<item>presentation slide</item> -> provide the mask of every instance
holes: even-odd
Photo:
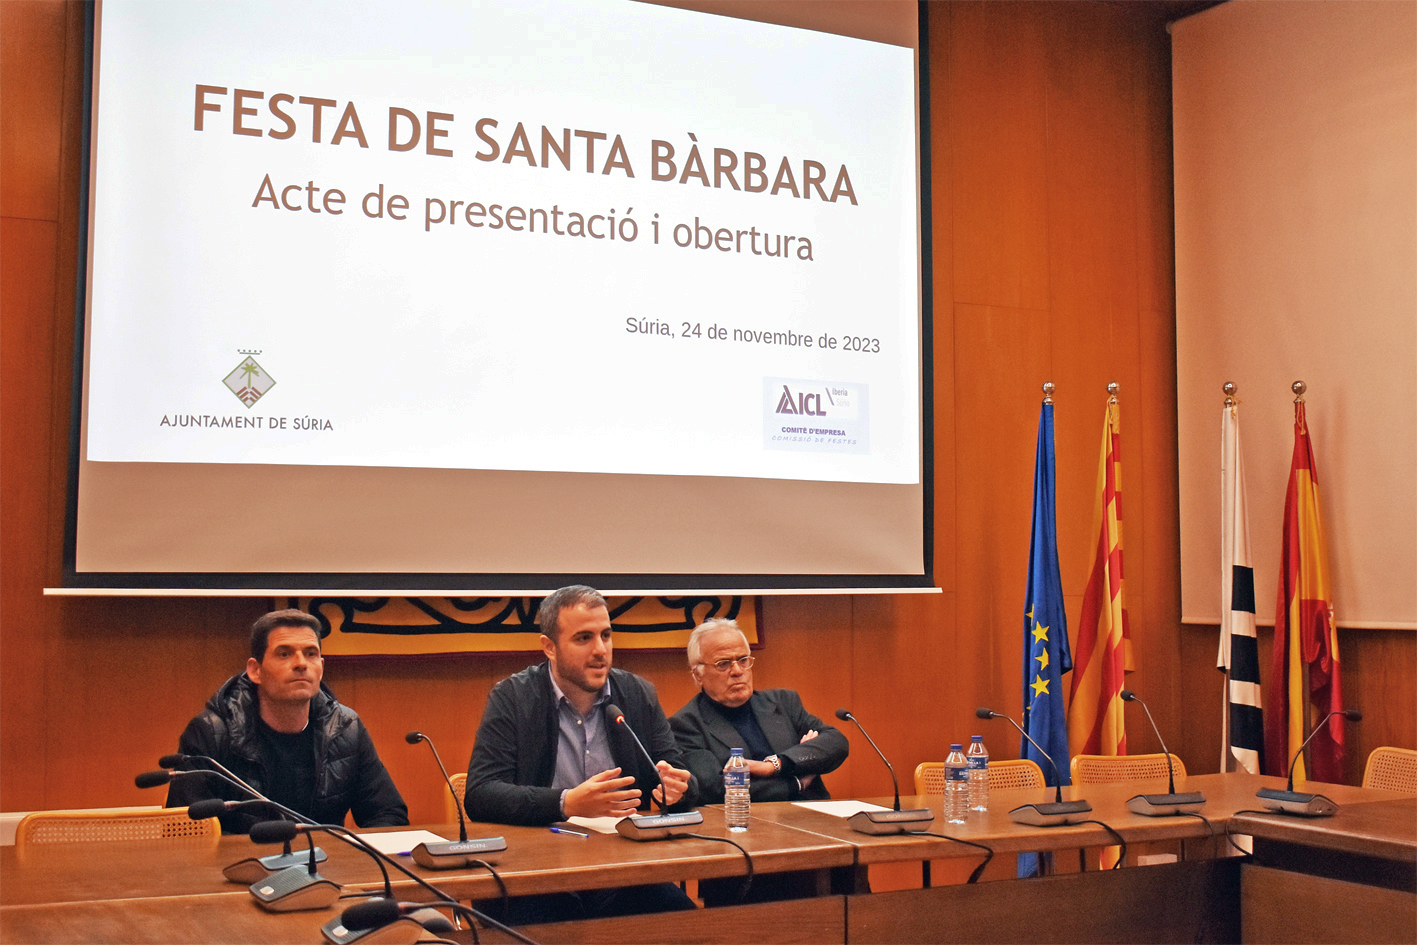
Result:
[[[908,47],[637,2],[394,3],[280,2],[106,3],[97,15],[84,451],[88,463],[391,467],[919,484],[922,464],[915,51]]]

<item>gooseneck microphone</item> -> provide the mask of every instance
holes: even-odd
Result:
[[[662,814],[648,816],[632,815],[621,819],[616,825],[616,830],[621,836],[634,840],[666,839],[675,836],[691,833],[693,827],[703,823],[702,812],[694,811],[672,814],[668,813],[666,804],[667,792],[661,775],[654,760],[625,718],[622,710],[613,703],[607,705],[604,710],[606,720],[624,729],[631,737],[659,781],[661,796],[658,802]]]
[[[442,773],[450,793],[453,797],[458,818],[460,830],[459,841],[467,841],[467,833],[466,822],[462,812],[462,803],[453,787],[451,780],[436,748],[431,738],[418,731],[409,731],[405,737],[407,744],[414,745],[423,742],[428,744]]]
[[[312,829],[319,829],[308,825],[299,825],[286,820],[253,823],[250,833],[251,840],[256,843],[284,842],[287,846],[302,828],[306,831],[310,849],[308,867],[293,865],[253,882],[249,888],[258,905],[269,911],[284,912],[327,908],[340,897],[341,886],[318,873]],[[391,891],[391,886],[385,873],[385,889]]]
[[[1202,792],[1177,793],[1175,787],[1174,766],[1168,749],[1146,703],[1132,690],[1122,689],[1119,696],[1125,701],[1136,702],[1142,705],[1157,737],[1167,762],[1169,783],[1167,794],[1137,795],[1127,801],[1127,806],[1132,812],[1145,816],[1161,816],[1196,812],[1205,805],[1205,798]]]
[[[986,720],[1003,718],[1016,728],[1025,739],[1049,762],[1055,777],[1055,801],[1050,803],[1023,805],[1009,812],[1011,819],[1018,823],[1034,826],[1048,826],[1061,825],[1077,822],[1081,816],[1092,811],[1091,804],[1081,798],[1066,802],[1062,798],[1062,779],[1060,771],[1054,759],[1012,718],[984,707],[976,709],[976,717]]]
[[[366,853],[382,864],[391,865],[432,895],[436,904],[456,909],[528,945],[536,945],[536,943],[514,930],[474,909],[457,905],[456,900],[397,861],[378,850],[344,827],[336,825],[321,825],[293,824],[288,821],[275,821],[253,825],[250,835],[253,842],[283,842],[300,833],[324,830]],[[338,916],[325,925],[326,937],[333,941],[348,942],[358,936],[334,937],[345,916]],[[390,892],[385,898],[389,900],[393,898]]]
[[[902,833],[920,829],[919,825],[933,822],[933,813],[929,808],[902,810],[898,780],[893,768],[885,755],[850,711],[845,708],[838,708],[834,714],[839,720],[852,722],[868,741],[886,766],[892,778],[894,790],[894,805],[892,811],[861,811],[848,818],[848,825],[859,832],[876,835]]]
[[[1340,709],[1329,713],[1313,730],[1300,746],[1289,764],[1287,790],[1261,788],[1255,796],[1266,802],[1265,806],[1271,810],[1303,816],[1330,816],[1337,812],[1338,805],[1324,795],[1294,791],[1294,773],[1299,758],[1309,743],[1328,723],[1335,716],[1342,716],[1350,721],[1357,722],[1363,719],[1361,711],[1354,709]]]
[[[189,817],[195,820],[205,819],[229,811],[241,810],[246,803],[264,803],[301,823],[314,823],[309,818],[267,798],[253,787],[207,756],[173,754],[159,758],[159,765],[166,769],[181,763],[200,761],[209,762],[222,770],[199,768],[187,770],[162,770],[142,773],[135,778],[135,783],[140,789],[161,786],[179,778],[197,776],[215,778],[226,782],[252,796],[252,802],[228,802],[215,799],[196,802],[188,808]],[[229,881],[248,885],[279,871],[299,864],[303,858],[292,851],[288,842],[283,852],[258,858],[246,858],[224,868],[223,873]],[[328,854],[317,846],[314,851],[317,861],[324,861]],[[213,806],[216,800],[221,806]]]
[[[455,929],[439,913],[420,920],[420,915],[431,911],[430,907],[446,908],[458,914],[482,921],[528,945],[537,945],[534,941],[514,930],[494,921],[487,920],[479,911],[462,905],[452,900],[442,900],[435,903],[406,902],[376,898],[351,906],[337,919],[346,929],[355,932],[382,928],[402,918],[416,920],[426,930],[435,934],[444,934]]]
[[[451,869],[469,865],[469,860],[483,857],[487,854],[505,850],[507,845],[503,837],[487,837],[469,840],[461,801],[458,797],[437,750],[431,738],[418,731],[411,731],[404,737],[411,746],[425,741],[432,751],[454,801],[459,823],[460,836],[458,841],[420,842],[411,851],[412,858],[420,865],[430,869]]]

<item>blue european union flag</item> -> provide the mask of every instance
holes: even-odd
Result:
[[[1068,739],[1061,675],[1072,670],[1056,543],[1054,432],[1052,404],[1044,402],[1041,411],[1037,443],[1030,558],[1024,615],[1023,678],[1023,728],[1056,761],[1061,784],[1070,784]],[[1038,762],[1050,787],[1058,783],[1052,765],[1025,739],[1021,739],[1020,756]],[[1019,855],[1019,876],[1030,875],[1036,870],[1036,854]]]

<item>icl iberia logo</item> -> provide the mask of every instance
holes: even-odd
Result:
[[[247,357],[223,379],[223,382],[249,409],[277,383],[254,359],[253,355],[262,354],[261,350],[250,350],[238,349],[241,354]]]
[[[826,411],[821,408],[821,393],[814,393],[800,392],[794,395],[787,385],[783,385],[782,393],[774,413],[813,416],[827,416]]]

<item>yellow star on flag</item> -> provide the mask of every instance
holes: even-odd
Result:
[[[1048,694],[1048,681],[1036,675],[1035,682],[1030,685],[1034,692],[1034,699],[1042,695]]]
[[[1049,663],[1049,657],[1048,652],[1045,648],[1040,654],[1033,658],[1040,662],[1040,670],[1048,667]]]
[[[1035,642],[1047,642],[1047,632],[1049,628],[1047,626],[1035,625],[1034,629],[1031,631],[1034,638]]]

